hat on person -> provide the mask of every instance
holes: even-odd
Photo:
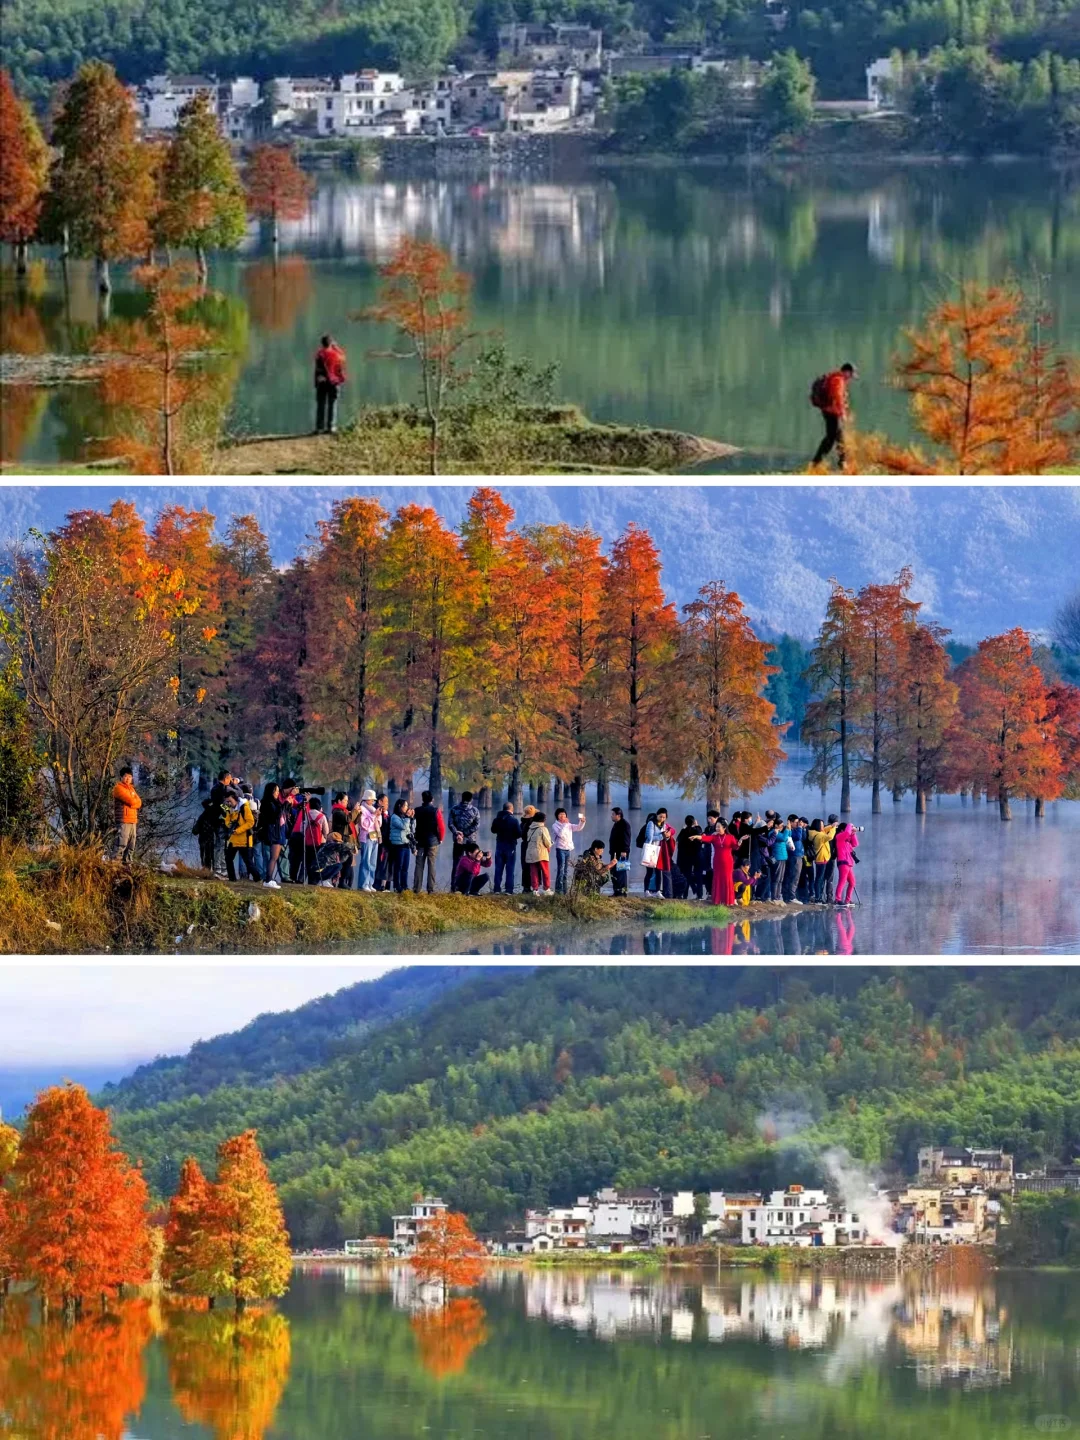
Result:
[[[361,802],[364,803],[375,802],[376,798],[376,792],[372,789],[367,789],[362,793]]]

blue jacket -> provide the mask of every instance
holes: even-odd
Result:
[[[463,841],[467,842],[474,838],[480,823],[479,809],[471,802],[460,801],[450,810],[449,819],[449,828],[452,833],[460,833],[463,837]]]
[[[410,817],[394,813],[390,815],[389,844],[399,846],[408,844],[412,827]]]
[[[790,830],[784,826],[780,831],[776,832],[772,848],[771,858],[777,862],[786,861],[794,846]]]

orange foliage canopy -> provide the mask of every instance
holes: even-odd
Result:
[[[255,148],[246,172],[246,189],[247,207],[250,214],[271,219],[276,229],[278,220],[297,220],[303,218],[307,211],[313,187],[311,181],[297,165],[290,149],[279,145],[263,144]]]
[[[0,68],[0,240],[20,246],[33,237],[38,224],[48,167],[48,152],[32,114],[16,95],[8,72]]]
[[[447,1211],[439,1214],[419,1232],[415,1253],[411,1258],[410,1265],[422,1283],[439,1283],[444,1290],[453,1287],[468,1288],[478,1283],[483,1273],[486,1251],[472,1231],[464,1214]]]
[[[116,1146],[107,1112],[92,1105],[84,1088],[69,1084],[44,1091],[31,1106],[11,1178],[11,1242],[18,1276],[31,1282],[48,1298],[71,1302],[116,1291],[121,1285],[145,1283],[150,1273],[150,1247],[147,1223],[148,1192],[140,1171],[132,1167]]]

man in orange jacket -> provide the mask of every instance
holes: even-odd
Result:
[[[133,770],[126,766],[120,773],[119,779],[113,789],[114,821],[118,828],[118,834],[115,858],[125,864],[129,864],[134,855],[137,831],[138,817],[142,802],[133,785]]]
[[[854,364],[846,362],[840,368],[821,377],[815,381],[811,391],[811,401],[822,413],[825,426],[825,435],[811,463],[819,465],[835,447],[841,470],[845,462],[844,435],[844,423],[848,417],[848,388],[851,381],[858,376]]]

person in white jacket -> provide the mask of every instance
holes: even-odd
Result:
[[[562,808],[556,810],[552,831],[556,860],[556,893],[566,894],[568,887],[568,873],[570,856],[575,849],[573,835],[583,829],[586,823],[584,813],[579,812],[578,823],[572,824],[568,819],[566,810]]]

